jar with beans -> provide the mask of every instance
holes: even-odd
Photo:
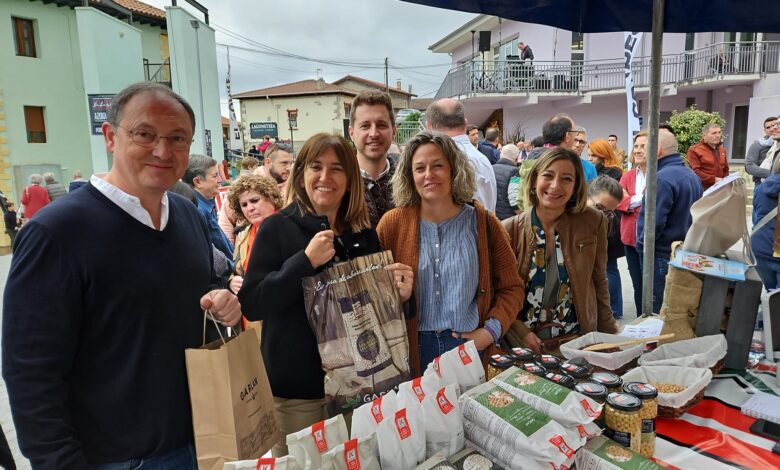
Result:
[[[518,367],[522,366],[522,364],[534,361],[535,355],[533,351],[529,349],[520,347],[515,347],[517,348],[512,348],[510,354],[514,358],[515,362]]]
[[[487,370],[487,380],[490,380],[501,373],[506,370],[510,367],[514,365],[514,361],[512,357],[505,355],[495,354],[490,357]]]
[[[607,388],[603,385],[592,382],[581,382],[574,386],[574,390],[602,405],[604,405],[608,394]],[[603,428],[604,426],[604,417],[605,413],[603,410],[599,417],[594,420],[594,423]]]
[[[590,381],[604,385],[611,392],[622,392],[622,381],[621,377],[611,372],[599,371],[600,372],[595,372],[590,376]]]
[[[641,400],[642,408],[641,406],[640,414],[642,421],[642,428],[640,452],[643,457],[652,458],[655,451],[656,432],[655,431],[655,420],[658,414],[658,403],[657,399],[658,393],[657,389],[651,384],[638,382],[629,382],[623,385],[624,392],[635,396]]]
[[[642,405],[640,399],[630,394],[613,392],[607,396],[605,411],[605,422],[606,426],[604,434],[608,437],[627,448],[638,453],[640,452],[642,423],[640,412]]]

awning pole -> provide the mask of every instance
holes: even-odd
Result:
[[[646,149],[647,170],[646,181],[644,233],[642,313],[658,313],[653,311],[653,292],[656,210],[656,178],[658,162],[658,144],[659,124],[661,63],[663,43],[663,24],[665,4],[665,0],[653,0],[652,40],[651,57],[651,76],[650,80],[648,138]]]

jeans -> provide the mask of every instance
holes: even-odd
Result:
[[[659,314],[663,299],[665,287],[665,280],[670,259],[660,256],[656,253],[654,258],[653,281],[653,308],[652,313]],[[641,265],[643,264],[643,253],[638,251]]]
[[[625,245],[626,260],[634,291],[634,299],[637,315],[638,316],[642,314],[642,279],[641,258],[635,246]]]
[[[780,260],[761,256],[756,256],[757,263],[756,268],[761,279],[767,291],[780,288]]]
[[[424,371],[428,364],[432,362],[437,357],[445,352],[455,348],[460,345],[465,343],[466,339],[459,339],[452,337],[453,331],[448,329],[439,332],[435,331],[422,331],[418,332],[421,371]]]
[[[619,269],[618,270],[617,258],[608,258],[606,267],[610,299],[610,303],[614,318],[618,319],[623,317],[623,310],[622,287]]]
[[[189,444],[183,447],[165,454],[143,459],[139,458],[130,459],[125,461],[94,465],[89,468],[93,470],[197,470],[197,463],[195,451],[193,444]]]

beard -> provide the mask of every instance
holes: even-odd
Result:
[[[270,176],[274,178],[276,180],[277,184],[281,184],[287,181],[288,178],[280,173],[277,172],[271,167],[268,168]]]

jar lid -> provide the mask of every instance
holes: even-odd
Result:
[[[574,387],[574,390],[590,398],[595,399],[599,401],[603,401],[606,397],[608,393],[607,389],[604,385],[592,382],[581,382]]]
[[[641,407],[641,400],[636,396],[626,393],[621,393],[613,392],[608,395],[606,402],[609,406],[617,410],[631,412],[638,411]]]
[[[551,355],[540,355],[538,361],[541,365],[547,368],[555,368],[557,369],[560,365],[561,361],[558,357]]]
[[[520,347],[516,347],[511,349],[511,354],[516,360],[525,361],[532,361],[535,355],[533,351],[529,349]]]
[[[628,382],[623,385],[623,392],[631,394],[643,400],[646,400],[655,398],[658,396],[658,392],[656,388],[652,385],[647,383],[637,382]]]
[[[587,377],[591,372],[591,368],[588,366],[576,364],[569,361],[560,364],[560,369],[575,378],[580,379]]]
[[[534,363],[525,363],[520,367],[525,371],[539,376],[543,376],[548,371],[544,367],[538,364]]]
[[[495,354],[490,357],[489,361],[489,365],[496,368],[502,369],[506,369],[514,365],[514,361],[510,356],[506,355]]]
[[[545,378],[553,382],[571,389],[575,386],[576,382],[574,378],[567,374],[558,372],[554,372],[550,371],[545,374]]]
[[[594,372],[591,376],[591,381],[602,384],[609,388],[619,387],[622,383],[622,379],[617,375],[613,373],[609,372],[600,371],[598,372]]]

